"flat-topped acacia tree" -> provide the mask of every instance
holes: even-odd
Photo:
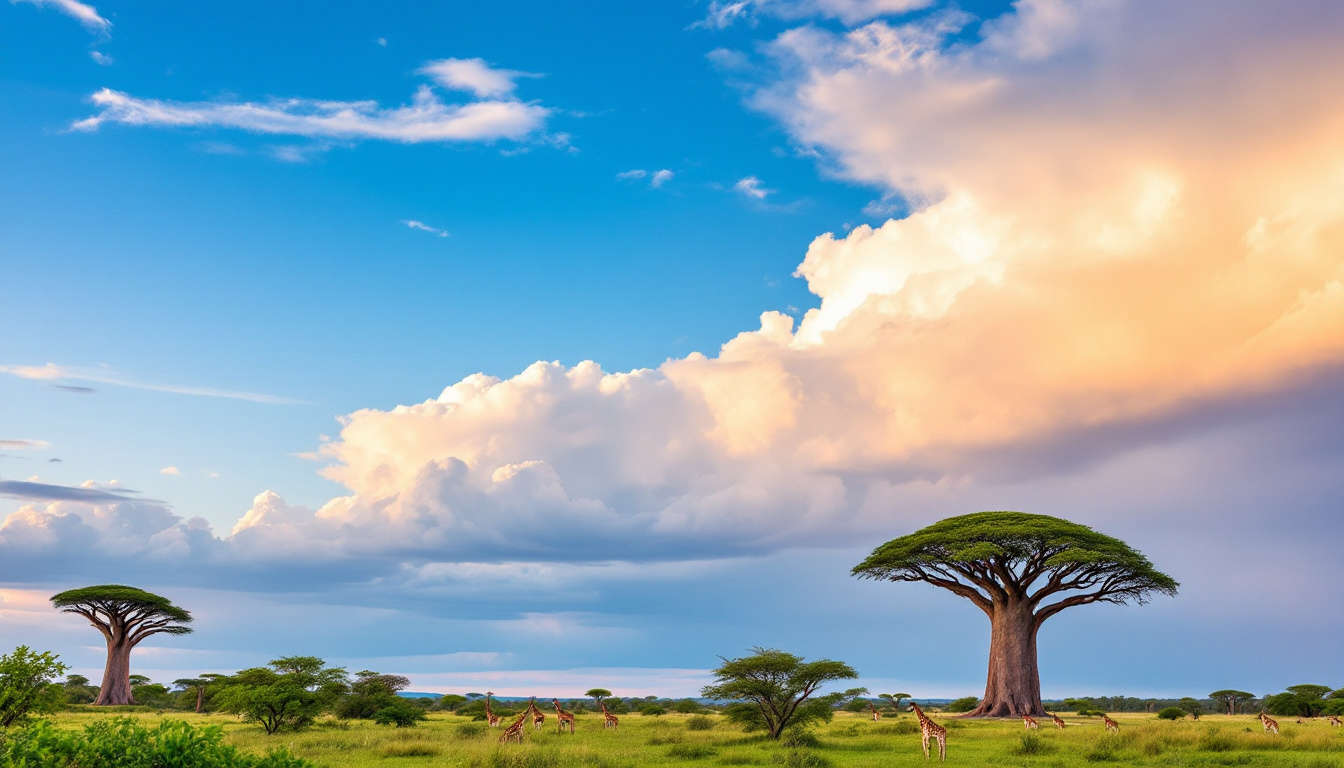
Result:
[[[981,703],[964,717],[1046,716],[1041,701],[1036,637],[1043,621],[1068,608],[1095,602],[1144,604],[1154,593],[1175,596],[1179,583],[1155,569],[1147,558],[1121,541],[1063,519],[1019,512],[995,511],[952,517],[880,546],[851,572],[858,577],[881,580],[931,583],[970,600],[988,616],[992,625],[986,691]]]
[[[104,635],[107,646],[107,657],[103,679],[95,705],[135,704],[130,682],[130,653],[137,644],[155,634],[183,635],[192,632],[192,627],[184,626],[193,620],[189,612],[171,603],[168,599],[137,588],[120,585],[99,585],[65,591],[51,597],[52,604],[63,612],[80,614]]]

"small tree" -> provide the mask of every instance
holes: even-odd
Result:
[[[1156,569],[1144,556],[1121,541],[1056,517],[1015,512],[983,512],[950,518],[880,546],[851,572],[862,578],[931,584],[968,599],[990,618],[991,632],[986,690],[981,704],[966,716],[1043,716],[1036,637],[1043,622],[1065,609],[1091,603],[1145,603],[1152,594],[1175,595],[1178,583]]]
[[[185,692],[190,692],[194,693],[194,711],[197,713],[204,713],[204,698],[207,687],[212,682],[211,678],[203,677],[196,678],[180,678],[173,681],[173,685],[177,686]]]
[[[1265,697],[1263,706],[1270,714],[1283,716],[1316,717],[1323,713],[1327,703],[1325,698],[1331,691],[1331,686],[1305,684],[1291,686],[1283,693]]]
[[[103,634],[107,647],[107,658],[101,687],[95,705],[135,704],[130,679],[130,654],[136,645],[154,634],[185,635],[193,630],[186,625],[194,620],[189,612],[173,604],[166,598],[132,587],[120,585],[99,585],[61,592],[51,598],[53,605],[63,612],[81,615]]]
[[[457,694],[447,694],[440,698],[437,704],[439,708],[454,712],[459,706],[468,701],[467,697]]]
[[[1192,697],[1183,697],[1178,701],[1176,706],[1186,712],[1195,720],[1199,720],[1204,711],[1202,703]]]
[[[779,739],[785,728],[819,720],[828,722],[833,716],[833,707],[845,700],[866,692],[863,688],[818,696],[819,688],[830,681],[858,678],[857,672],[846,663],[825,659],[807,663],[800,657],[775,649],[755,647],[751,656],[731,660],[721,657],[723,664],[714,671],[715,684],[704,687],[701,695],[707,698],[733,701],[725,710],[725,716],[751,730],[765,730],[771,739]]]
[[[613,693],[609,690],[602,688],[595,688],[587,690],[584,695],[593,698],[596,707],[600,708],[603,699],[613,696]]]
[[[1157,713],[1158,718],[1173,721],[1182,719],[1187,715],[1186,711],[1179,707],[1165,707]]]
[[[380,674],[369,670],[365,670],[356,674],[356,680],[350,684],[350,694],[342,699],[337,706],[336,712],[339,717],[347,719],[375,719],[380,711],[387,708],[399,706],[403,701],[397,694],[411,684],[409,679],[399,675]]]
[[[58,656],[49,652],[34,652],[26,646],[19,646],[12,652],[0,657],[0,729],[25,722],[34,713],[43,713],[56,710],[60,703],[60,688],[54,685],[54,679],[65,673],[69,667],[58,661]]]
[[[911,694],[907,693],[897,693],[893,694],[879,694],[878,697],[887,701],[894,711],[900,712],[901,708],[901,702],[905,699],[910,698]]]
[[[327,668],[322,660],[315,657],[284,657],[270,662],[270,668],[250,668],[219,682],[219,690],[213,697],[216,704],[222,711],[240,714],[245,721],[260,723],[269,736],[283,729],[296,730],[311,724],[317,715],[329,707],[348,688],[344,668]]]
[[[1235,715],[1237,706],[1239,702],[1250,700],[1254,698],[1254,694],[1248,692],[1231,689],[1224,689],[1209,694],[1209,698],[1216,700],[1220,700],[1226,703],[1229,715]]]

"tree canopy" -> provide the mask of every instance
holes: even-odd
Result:
[[[803,658],[776,649],[756,647],[752,655],[732,660],[722,658],[723,664],[714,671],[715,684],[703,687],[702,696],[713,699],[733,701],[724,711],[728,718],[745,726],[747,730],[765,730],[771,738],[778,739],[785,728],[817,720],[829,720],[833,715],[833,708],[844,701],[867,692],[863,687],[819,696],[819,688],[830,681],[858,678],[857,672],[846,663],[825,659],[805,663]]]
[[[1223,689],[1209,694],[1209,698],[1217,700],[1221,700],[1228,705],[1228,715],[1234,715],[1237,704],[1242,701],[1247,701],[1255,698],[1253,693],[1232,689]]]
[[[611,691],[603,688],[593,688],[586,691],[584,695],[593,698],[596,704],[600,705],[602,700],[613,695]]]
[[[83,616],[106,633],[110,627],[123,627],[128,640],[134,644],[153,634],[163,633],[177,635],[188,634],[194,630],[186,625],[194,621],[189,611],[175,605],[167,598],[133,587],[121,585],[97,585],[60,592],[51,598],[52,605],[62,611]]]
[[[26,646],[20,646],[13,651],[0,657],[0,728],[5,728],[25,722],[31,714],[53,711],[59,707],[59,698],[52,696],[53,681],[68,670],[67,666],[59,661],[59,656],[49,652],[34,652]]]
[[[218,681],[219,689],[213,699],[222,711],[240,714],[245,721],[260,723],[269,735],[284,729],[299,729],[309,724],[348,689],[344,668],[328,668],[321,659],[314,657],[283,657],[270,662],[270,668],[261,667],[243,670],[232,676]]]

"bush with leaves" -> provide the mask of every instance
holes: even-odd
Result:
[[[649,703],[640,707],[639,712],[642,716],[662,716],[666,714],[667,710],[663,707],[657,704]]]
[[[214,683],[219,688],[211,700],[220,711],[240,714],[245,721],[260,723],[269,735],[284,729],[296,730],[311,724],[318,715],[332,706],[348,688],[344,668],[327,668],[321,659],[314,657],[284,657],[270,662],[270,667],[248,669]]]
[[[955,699],[944,707],[944,711],[952,713],[963,713],[973,711],[979,704],[979,697],[971,696]]]
[[[806,663],[803,658],[775,649],[757,647],[751,656],[731,660],[723,658],[723,663],[714,673],[716,683],[702,689],[702,697],[732,701],[723,711],[728,719],[741,725],[748,731],[763,730],[773,739],[779,739],[785,728],[803,726],[816,721],[830,722],[834,715],[834,707],[867,691],[861,688],[821,695],[818,690],[828,682],[858,678],[858,673],[846,663],[825,659]]]
[[[1157,713],[1158,718],[1166,720],[1180,720],[1186,717],[1187,712],[1179,707],[1167,707]]]
[[[1290,717],[1318,717],[1325,711],[1327,704],[1326,696],[1331,693],[1331,686],[1304,684],[1291,686],[1283,693],[1267,696],[1263,701],[1264,708],[1272,715]]]
[[[181,720],[164,720],[152,727],[132,718],[99,719],[79,731],[59,729],[44,721],[9,734],[0,745],[0,764],[8,766],[31,766],[43,768],[254,768],[312,768],[312,763],[293,756],[283,749],[275,750],[264,756],[251,755],[223,743],[223,730],[217,726],[197,728]]]
[[[428,718],[422,708],[403,698],[398,697],[396,701],[388,703],[380,708],[372,717],[375,722],[382,725],[393,725],[397,727],[411,727]]]
[[[350,685],[350,693],[339,701],[335,711],[338,717],[345,719],[372,719],[383,709],[397,704],[401,699],[397,694],[411,683],[408,678],[399,675],[381,674],[368,670],[356,673],[356,678]]]
[[[26,646],[19,646],[13,652],[0,656],[0,727],[6,728],[26,722],[32,714],[41,714],[57,710],[64,700],[64,688],[52,682],[69,668],[58,660],[58,656],[49,652],[34,652]]]

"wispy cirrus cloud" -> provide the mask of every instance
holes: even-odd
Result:
[[[650,171],[643,169],[634,169],[616,174],[616,178],[623,181],[649,180],[649,186],[656,189],[661,187],[675,177],[675,172],[668,169],[663,169],[655,171]]]
[[[417,220],[404,220],[401,222],[411,229],[422,231],[444,238],[448,237],[449,233],[445,230],[429,225]]]
[[[126,378],[107,368],[94,369],[64,366],[48,363],[42,366],[0,365],[0,372],[25,379],[51,382],[68,381],[84,381],[158,392],[195,396],[231,399],[270,404],[301,404],[305,401],[271,395],[213,388],[171,385],[138,381]],[[67,391],[82,393],[95,391],[90,388],[52,383],[51,386]]]
[[[37,501],[63,501],[92,503],[125,501],[130,500],[152,502],[152,500],[140,499],[133,490],[115,488],[111,489],[99,487],[92,483],[87,483],[82,486],[69,486],[30,481],[0,481],[0,496]]]
[[[108,124],[170,128],[212,128],[238,130],[264,135],[293,136],[326,141],[382,140],[403,143],[521,141],[541,133],[553,111],[536,103],[524,102],[513,97],[517,78],[532,74],[490,68],[479,60],[448,59],[429,63],[419,71],[430,76],[443,88],[470,91],[478,98],[461,104],[444,101],[429,84],[418,87],[409,104],[386,108],[374,101],[343,101],[303,98],[272,99],[264,101],[208,101],[188,102],[143,98],[104,87],[89,98],[99,112],[72,124],[71,131],[93,132]]]
[[[775,192],[773,189],[766,188],[761,180],[755,176],[749,176],[741,179],[734,184],[734,189],[739,193],[754,200],[762,201]]]
[[[44,450],[52,447],[49,442],[41,440],[13,439],[0,439],[0,449],[17,450]]]
[[[714,0],[709,6],[706,17],[692,26],[713,29],[723,29],[742,21],[753,23],[759,15],[788,20],[815,18],[835,19],[850,25],[889,15],[897,15],[931,6],[935,0]]]
[[[85,28],[98,33],[107,34],[111,30],[112,23],[100,15],[94,7],[76,0],[10,0],[13,4],[22,3],[27,3],[40,7],[50,7],[80,22]]]

